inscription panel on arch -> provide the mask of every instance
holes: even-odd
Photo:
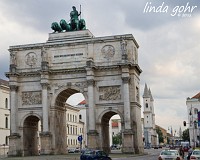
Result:
[[[99,93],[100,91],[99,100],[102,101],[116,100],[120,100],[121,98],[120,86],[101,86],[103,87],[99,87]]]
[[[42,92],[40,91],[28,91],[26,92],[22,92],[22,105],[33,105],[42,104]]]

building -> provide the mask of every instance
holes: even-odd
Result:
[[[67,142],[67,147],[68,149],[75,148],[80,148],[85,147],[85,136],[82,135],[85,135],[84,124],[83,120],[82,122],[81,120],[80,113],[80,109],[77,107],[72,106],[68,104],[66,104],[66,122]],[[81,136],[83,137],[82,143],[81,144],[79,140],[78,142],[78,137]]]
[[[8,137],[10,134],[10,113],[9,108],[10,110],[9,95],[9,90],[8,81],[2,80],[4,79],[0,79],[0,136],[0,155],[3,155],[6,148],[6,153],[8,148],[9,142]]]
[[[163,136],[163,144],[167,144],[167,139],[168,135],[167,134],[167,130],[157,125],[156,126],[156,130],[158,127],[161,131]]]
[[[148,147],[146,148],[156,145],[158,145],[158,136],[156,132],[155,121],[154,104],[154,100],[152,95],[150,89],[147,88],[147,84],[145,84],[144,92],[143,97],[143,103],[144,109],[143,113],[144,119],[144,139],[145,147]]]
[[[88,128],[87,123],[88,125],[87,121],[87,118],[86,114],[88,110],[88,108],[86,104],[86,100],[81,101],[78,105],[75,106],[79,109],[79,120],[84,123],[84,128],[83,139],[85,146],[86,148],[87,146],[87,138]]]
[[[198,125],[198,114],[200,110],[200,92],[198,93],[194,96],[191,98],[188,97],[186,101],[188,117],[188,119],[186,123],[188,124],[190,139],[190,145],[195,147],[200,145],[200,139],[199,134],[200,136],[200,130],[199,132],[200,127]]]

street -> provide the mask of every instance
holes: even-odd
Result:
[[[117,158],[112,158],[112,160],[148,160],[146,159],[150,160],[154,160],[158,159],[158,157],[162,149],[155,149],[151,148],[153,149],[145,149],[145,153],[147,153],[146,155],[138,156],[129,156],[125,157],[121,158],[123,157]]]
[[[160,153],[163,149],[156,149],[150,148],[152,149],[145,149],[145,154],[143,155],[124,154],[121,154],[119,150],[113,150],[113,152],[109,155],[112,159],[113,160],[157,160]],[[79,160],[80,158],[80,153],[69,153],[71,154],[63,155],[56,155],[38,156],[20,157],[0,157],[0,159],[4,159],[21,160],[44,160],[42,159],[51,160],[55,160],[53,159],[62,160]],[[183,159],[186,160],[186,159],[187,158]]]

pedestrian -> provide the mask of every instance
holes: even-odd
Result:
[[[182,146],[180,146],[179,151],[180,157],[181,155],[184,159],[184,151]]]
[[[187,157],[187,160],[190,160],[190,157],[193,151],[193,149],[190,145],[189,148]]]

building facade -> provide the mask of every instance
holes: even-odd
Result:
[[[155,120],[154,105],[154,100],[152,95],[150,89],[149,90],[146,83],[145,86],[143,96],[143,103],[144,109],[143,113],[144,119],[144,137],[145,147],[149,148],[149,147],[153,146],[158,145],[158,136],[156,132]]]
[[[8,138],[10,134],[10,106],[9,89],[9,85],[8,81],[6,81],[2,79],[0,79],[0,155],[4,154],[6,148],[6,153],[7,153],[9,142],[9,138]]]
[[[196,146],[200,146],[200,128],[198,124],[198,114],[200,110],[200,93],[197,93],[196,95],[190,98],[189,97],[186,99],[186,103],[188,116],[188,120],[186,122],[187,126],[188,124],[189,131],[190,141],[190,145],[196,147]]]
[[[67,140],[66,138],[67,144],[67,148],[70,149],[78,148],[81,149],[83,147],[85,147],[85,130],[84,123],[85,122],[81,121],[80,113],[80,109],[76,107],[72,106],[68,104],[66,104],[66,124]],[[78,141],[78,136],[82,136],[83,138],[82,142]]]

